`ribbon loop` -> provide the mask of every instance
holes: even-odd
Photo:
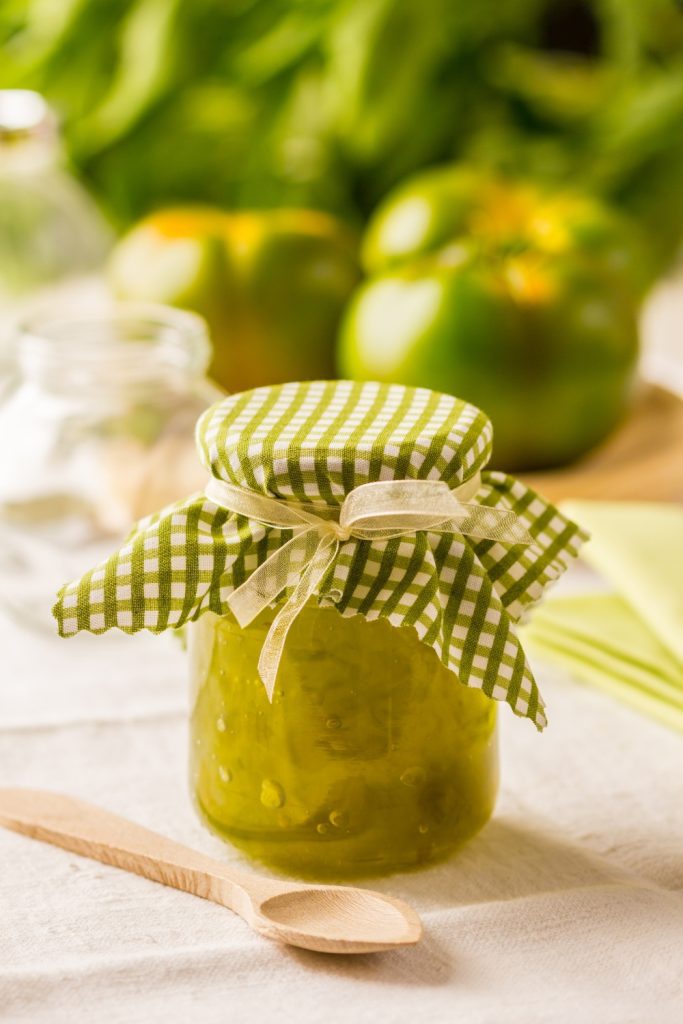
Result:
[[[293,536],[272,553],[228,598],[228,604],[241,627],[247,626],[285,591],[291,589],[291,594],[274,619],[264,643],[259,661],[259,673],[271,701],[281,656],[289,629],[307,602],[317,591],[325,575],[335,562],[340,545],[350,540],[369,541],[399,537],[419,532],[456,533],[513,544],[531,544],[532,539],[514,512],[469,501],[479,490],[481,479],[478,475],[453,490],[443,480],[392,480],[364,483],[348,493],[339,509],[328,505],[322,507],[271,497],[213,478],[206,487],[205,496],[217,505],[269,527],[293,532]]]
[[[393,480],[363,484],[351,491],[347,496],[341,509],[340,523],[352,529],[375,528],[379,518],[385,526],[396,525],[399,518],[405,523],[410,519],[439,522],[452,517],[458,511],[460,502],[444,481],[416,480]],[[415,525],[415,529],[423,528]]]

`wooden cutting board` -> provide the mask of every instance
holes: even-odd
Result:
[[[641,501],[645,500],[683,502],[683,399],[658,386],[647,384],[643,388],[629,417],[604,444],[587,456],[566,468],[520,475],[523,480],[551,501],[556,502],[566,498],[584,498]]]

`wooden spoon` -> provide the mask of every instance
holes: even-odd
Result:
[[[386,950],[418,942],[423,931],[417,912],[403,902],[372,891],[352,887],[307,885],[274,880],[234,870],[213,859],[93,805],[58,793],[27,789],[0,789],[0,824],[15,831],[213,901],[239,914],[255,931],[278,942],[327,953],[360,953]]]

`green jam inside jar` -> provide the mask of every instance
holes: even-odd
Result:
[[[382,619],[367,621],[361,614],[343,618],[335,609],[310,604],[295,620],[286,643],[271,705],[257,671],[258,656],[274,613],[269,609],[243,631],[232,618],[207,613],[194,623],[189,640],[194,689],[192,723],[192,785],[199,811],[210,827],[250,856],[279,871],[310,880],[340,881],[413,869],[443,859],[484,825],[492,813],[498,782],[496,703],[479,691],[463,687],[411,628],[397,628]]]

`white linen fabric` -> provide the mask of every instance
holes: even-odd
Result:
[[[435,1024],[574,1024],[582,1020],[613,1024],[679,1024],[683,1017],[683,737],[537,664],[553,713],[551,727],[541,736],[502,714],[502,790],[495,819],[449,863],[418,874],[398,876],[369,885],[409,900],[422,914],[427,934],[416,948],[344,959],[279,947],[255,935],[240,919],[218,906],[0,829],[0,1020],[5,1024],[138,1024],[242,1024],[338,1024],[399,1024],[423,1020]],[[40,638],[2,622],[0,632],[3,653],[0,683],[0,784],[57,789],[90,800],[213,855],[238,862],[239,856],[203,829],[190,806],[186,777],[187,701],[183,652],[170,636]]]

